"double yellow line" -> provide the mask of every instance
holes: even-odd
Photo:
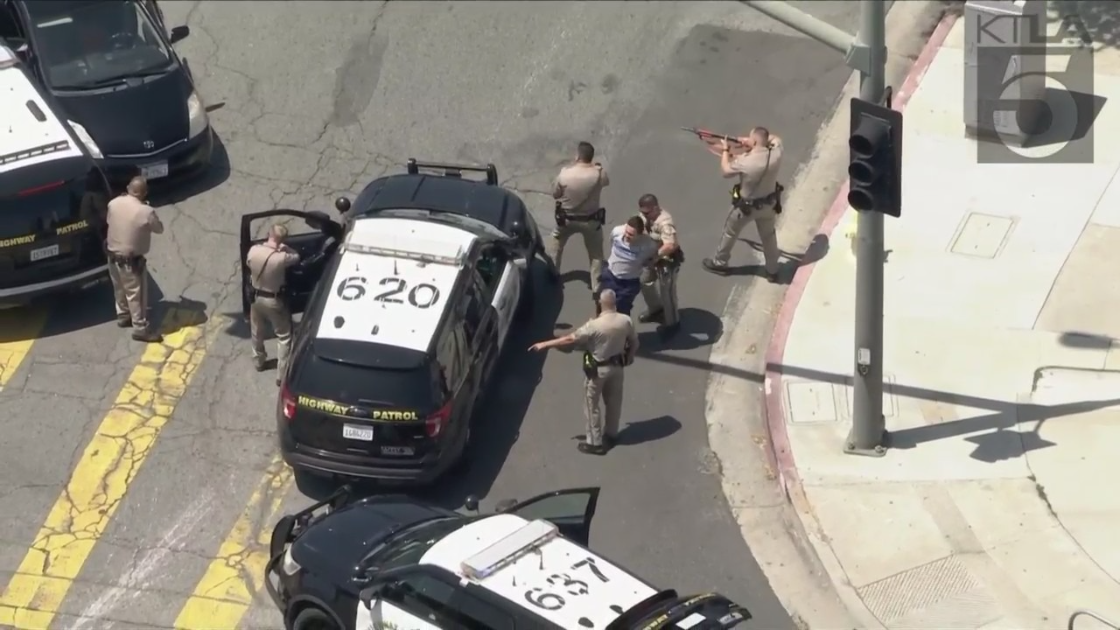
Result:
[[[54,620],[68,592],[112,518],[202,362],[211,339],[221,327],[217,321],[201,325],[199,312],[173,309],[163,319],[164,343],[149,345],[75,467],[67,487],[58,498],[8,586],[0,595],[0,626],[30,630],[47,630]],[[175,627],[186,630],[234,629],[263,585],[271,526],[292,483],[291,471],[276,457],[175,621]],[[46,320],[46,312],[22,310],[0,313],[0,327],[6,338],[0,338],[0,389],[11,381],[17,368],[27,357]]]

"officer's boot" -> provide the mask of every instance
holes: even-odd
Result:
[[[649,323],[663,319],[663,308],[659,308],[654,310],[648,310],[641,315],[638,320],[642,323]]]
[[[149,329],[144,329],[140,330],[135,330],[132,334],[132,339],[138,341],[146,343],[159,343],[163,341],[162,335]]]
[[[121,328],[130,328],[133,324],[130,316],[126,314],[117,316],[116,321],[117,326]]]

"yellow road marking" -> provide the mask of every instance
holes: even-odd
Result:
[[[159,434],[173,412],[205,355],[207,343],[219,328],[216,318],[205,329],[200,325],[201,313],[174,308],[164,317],[163,328],[167,332],[163,344],[149,344],[76,466],[68,484],[52,508],[35,540],[0,599],[0,625],[29,630],[47,630],[70,588],[152,449]]]
[[[18,368],[27,357],[35,340],[41,332],[46,322],[47,312],[45,308],[37,307],[6,309],[0,312],[0,392],[10,382]]]
[[[269,560],[268,549],[271,530],[281,503],[292,483],[292,471],[277,457],[219,549],[217,557],[213,560],[174,622],[174,628],[182,630],[234,629],[252,604],[254,595],[263,585],[265,566]]]

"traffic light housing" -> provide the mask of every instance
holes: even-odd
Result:
[[[851,134],[849,139],[850,159],[848,170],[849,180],[848,203],[855,210],[875,212],[899,217],[901,213],[901,186],[903,119],[902,113],[885,106],[853,97],[851,101]]]

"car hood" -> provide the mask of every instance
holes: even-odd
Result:
[[[84,126],[105,156],[122,155],[139,155],[155,152],[187,137],[189,130],[187,101],[194,87],[181,67],[165,75],[146,79],[143,83],[92,92],[55,93],[71,120]]]
[[[406,499],[352,504],[330,514],[311,524],[293,543],[291,549],[292,557],[300,566],[342,588],[353,591],[356,585],[352,580],[359,561],[374,547],[395,531],[422,521],[454,514],[442,510],[434,509]]]

